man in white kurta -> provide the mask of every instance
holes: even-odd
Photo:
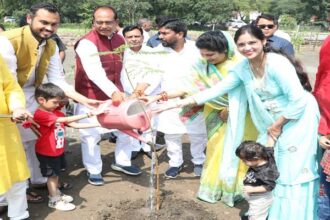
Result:
[[[192,161],[194,165],[194,172],[196,176],[200,176],[202,166],[205,159],[205,155],[204,152],[207,140],[205,123],[203,113],[198,113],[197,117],[184,123],[180,119],[180,114],[181,109],[173,109],[168,111],[163,112],[159,115],[158,130],[165,133],[165,138],[167,146],[168,155],[170,159],[169,163],[170,167],[165,173],[166,178],[176,178],[183,166],[182,137],[184,133],[188,133],[190,141],[190,148],[192,157]],[[161,83],[161,87],[163,91],[177,90],[184,78],[191,74],[191,66],[200,58],[200,54],[194,42],[185,39],[187,31],[186,25],[181,21],[177,19],[172,19],[163,22],[160,26],[159,32],[160,34],[159,38],[163,44],[158,47],[164,47],[164,49],[168,54],[164,56],[162,65],[165,72],[164,73]],[[167,102],[175,102],[175,100],[170,100]]]
[[[124,65],[121,74],[121,80],[125,93],[131,98],[137,98],[143,95],[154,95],[160,92],[160,80],[162,71],[160,71],[159,62],[161,58],[159,53],[153,48],[146,46],[143,42],[144,37],[142,28],[135,25],[131,25],[126,27],[125,27],[123,31],[125,39],[129,47],[124,51]],[[140,142],[125,135],[128,142],[124,143],[132,146],[132,159],[136,158],[141,149],[146,153],[148,157],[151,157],[151,150],[149,145]],[[150,141],[152,141],[152,131],[148,131],[144,132],[143,136]],[[157,116],[155,115],[152,119],[152,130],[156,129]],[[155,107],[154,103],[151,108]]]

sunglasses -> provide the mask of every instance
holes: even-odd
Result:
[[[267,28],[268,29],[272,29],[276,26],[273,24],[269,24],[271,25],[259,25],[257,26],[261,29],[266,29]]]

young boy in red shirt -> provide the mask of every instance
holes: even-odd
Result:
[[[98,123],[92,124],[84,124],[74,122],[79,120],[97,115],[101,113],[96,111],[85,114],[66,117],[64,113],[60,111],[59,107],[62,101],[65,97],[63,90],[57,86],[51,83],[47,83],[39,86],[35,92],[35,97],[39,105],[39,106],[34,115],[34,120],[39,126],[40,137],[37,140],[35,148],[37,157],[40,163],[41,172],[43,176],[48,177],[47,186],[49,193],[49,201],[48,206],[57,210],[68,211],[75,209],[75,205],[71,203],[73,200],[72,196],[62,194],[58,188],[59,186],[59,174],[60,174],[64,151],[65,139],[65,125],[75,128],[88,128],[100,126]]]

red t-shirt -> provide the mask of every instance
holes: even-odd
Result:
[[[56,123],[57,118],[60,117],[65,117],[64,113],[58,110],[54,110],[53,112],[49,112],[39,109],[37,109],[34,115],[34,120],[36,123],[40,125],[39,131],[41,135],[37,140],[35,147],[36,152],[39,154],[47,156],[59,156],[63,154],[64,153],[65,135],[64,130],[65,132],[65,124],[63,123]],[[63,139],[63,143],[60,143],[64,146],[62,147],[57,147],[57,135],[56,135],[59,128],[60,128],[63,133],[62,135]]]

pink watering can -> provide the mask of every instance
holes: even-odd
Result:
[[[139,100],[128,100],[122,103],[118,106],[114,106],[110,100],[100,106],[104,113],[97,116],[97,118],[102,127],[110,129],[117,129],[145,143],[148,142],[138,135],[133,129],[136,129],[140,131],[145,131],[149,129],[151,125],[150,124],[151,118],[153,114],[151,110],[147,108],[144,102]]]

